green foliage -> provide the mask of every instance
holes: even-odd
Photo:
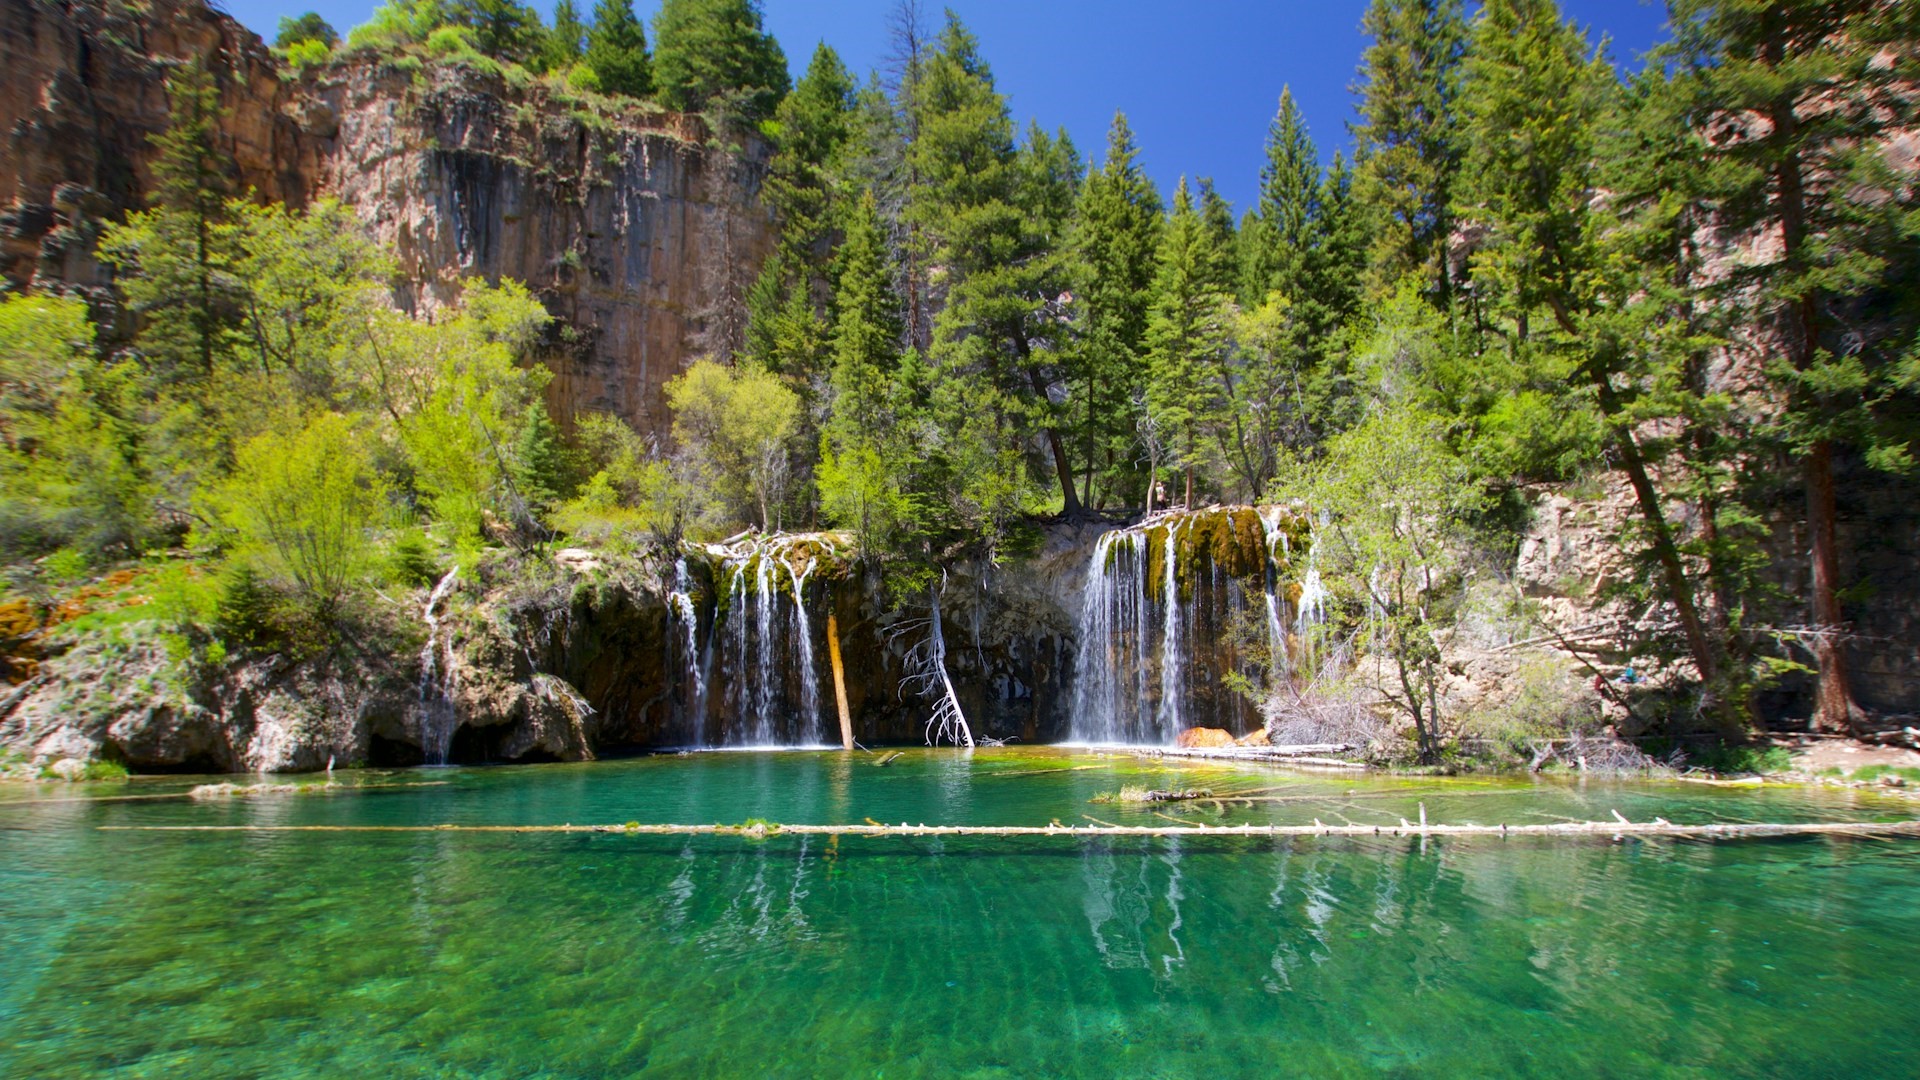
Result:
[[[555,7],[552,25],[542,35],[535,61],[536,67],[543,72],[566,71],[583,59],[588,27],[581,19],[574,0],[559,0]]]
[[[340,41],[336,30],[316,13],[309,11],[295,17],[281,16],[273,46],[279,50],[288,50],[297,45],[316,41],[329,49]]]
[[[587,414],[577,420],[577,442],[589,476],[575,496],[555,513],[558,526],[575,538],[615,552],[631,550],[644,539],[662,553],[677,554],[688,531],[702,532],[728,524],[705,517],[709,510],[698,487],[698,471],[685,455],[663,460],[655,456],[650,446],[627,423],[606,414]]]
[[[435,584],[443,571],[424,532],[417,528],[405,528],[394,534],[386,547],[386,566],[389,579],[408,588],[419,588]]]
[[[129,776],[129,771],[123,763],[104,760],[88,761],[79,771],[72,773],[57,773],[50,764],[40,772],[40,779],[64,779],[76,782],[88,782],[124,780]]]
[[[393,52],[410,45],[423,44],[431,33],[446,21],[445,8],[440,0],[387,0],[372,12],[368,22],[360,25],[349,32],[347,43],[349,48]]]
[[[397,418],[400,439],[413,470],[413,482],[435,519],[448,525],[458,540],[479,539],[488,516],[502,510],[522,525],[529,524],[530,506],[515,490],[516,465],[511,457],[529,408],[550,376],[545,367],[521,365],[551,319],[521,284],[509,281],[496,286],[477,281],[468,283],[459,307],[432,326],[404,321],[390,325],[382,353],[407,361],[406,370],[390,373],[386,406]]]
[[[1186,472],[1185,505],[1193,504],[1196,471],[1207,462],[1205,433],[1215,428],[1221,412],[1221,394],[1230,323],[1229,299],[1210,278],[1215,259],[1211,236],[1194,206],[1183,177],[1177,190],[1173,210],[1161,243],[1146,338],[1149,369],[1145,396],[1146,408],[1141,431],[1153,460]]]
[[[593,74],[594,88],[607,94],[634,97],[646,97],[654,91],[654,78],[644,28],[633,12],[631,0],[596,0],[593,23],[586,33],[585,65]]]
[[[1146,384],[1146,334],[1157,266],[1156,255],[1163,223],[1159,196],[1137,161],[1137,147],[1123,113],[1116,115],[1110,129],[1106,160],[1088,176],[1081,190],[1074,237],[1075,256],[1086,282],[1074,298],[1080,321],[1081,340],[1071,381],[1079,403],[1074,421],[1086,473],[1082,501],[1097,506],[1108,489],[1126,498],[1135,494],[1133,452],[1136,411],[1127,391]]]
[[[1412,721],[1423,760],[1436,761],[1443,736],[1437,689],[1444,670],[1436,634],[1447,624],[1461,566],[1460,524],[1479,509],[1482,496],[1465,463],[1448,449],[1439,417],[1403,406],[1376,410],[1355,427],[1332,438],[1319,462],[1291,462],[1273,490],[1276,497],[1298,499],[1324,513],[1327,523],[1313,532],[1319,568],[1360,639],[1383,655],[1384,666],[1358,665],[1371,676],[1371,686]]]
[[[755,368],[729,368],[703,359],[666,385],[667,400],[673,413],[673,436],[679,451],[690,459],[706,502],[737,520],[750,520],[767,529],[777,529],[791,474],[790,444],[801,414],[798,396],[771,374]]]
[[[308,40],[294,43],[283,50],[282,55],[292,69],[298,72],[327,63],[333,56],[333,47],[325,42],[316,40]]]
[[[1354,128],[1356,147],[1354,198],[1370,226],[1371,240],[1365,278],[1367,295],[1378,300],[1395,292],[1402,278],[1412,277],[1419,292],[1449,292],[1444,248],[1452,231],[1452,188],[1459,166],[1458,102],[1467,28],[1461,0],[1371,0],[1361,29],[1373,39],[1364,55],[1359,92],[1361,123]]]
[[[517,61],[531,58],[544,43],[544,35],[539,16],[533,9],[510,0],[443,0],[445,16],[450,24],[469,30],[474,49],[482,56],[499,61]]]
[[[656,51],[653,70],[662,103],[682,111],[713,110],[723,121],[753,124],[772,116],[790,84],[785,57],[778,43],[763,28],[758,0],[664,0],[655,21]]]
[[[1785,747],[1736,744],[1732,745],[1717,745],[1690,752],[1686,756],[1686,765],[1719,774],[1755,774],[1762,775],[1788,771],[1792,766],[1791,753]]]
[[[314,415],[291,439],[277,433],[257,437],[240,447],[233,476],[212,496],[212,513],[242,555],[294,590],[316,615],[330,615],[361,578],[373,559],[372,530],[386,517],[388,488],[353,422],[336,412]]]
[[[128,364],[102,364],[93,357],[93,331],[84,304],[75,299],[19,296],[0,298],[0,534],[0,547],[18,556],[69,544],[97,556],[137,551],[148,535],[151,486],[139,464],[138,392],[134,373]]]
[[[513,461],[519,492],[536,513],[544,514],[569,494],[572,464],[558,427],[551,418],[543,401],[534,401],[527,405],[515,448]]]
[[[218,599],[212,615],[212,627],[221,640],[242,647],[258,646],[269,640],[273,633],[280,595],[246,557],[229,563],[221,576]]]
[[[1867,782],[1879,781],[1888,776],[1910,783],[1920,783],[1920,768],[1882,764],[1872,764],[1853,771],[1848,778],[1853,780]]]
[[[89,561],[85,553],[73,548],[63,548],[46,556],[41,562],[41,566],[51,580],[59,584],[75,584],[85,579],[89,569]]]
[[[782,265],[806,272],[806,283],[825,276],[837,205],[835,177],[844,169],[844,158],[853,135],[855,84],[837,53],[824,43],[818,46],[800,83],[779,105],[774,115],[779,134],[779,149],[771,162],[763,196],[781,222],[780,249]]]

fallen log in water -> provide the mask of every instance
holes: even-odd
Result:
[[[1305,744],[1297,746],[1194,748],[1143,748],[1132,751],[1139,756],[1154,758],[1176,758],[1233,761],[1268,761],[1288,764],[1353,769],[1366,769],[1365,763],[1319,756],[1324,753],[1350,752],[1360,748],[1346,744]]]
[[[585,833],[639,835],[705,835],[762,838],[780,835],[903,837],[935,836],[1074,837],[1472,837],[1623,838],[1631,836],[1725,840],[1796,836],[1920,837],[1920,820],[1890,822],[1740,823],[1677,824],[1657,818],[1649,822],[1633,822],[1617,815],[1614,821],[1514,825],[1448,824],[1403,822],[1397,826],[1349,825],[1133,826],[1129,825],[1068,826],[1055,823],[1043,826],[1010,826],[901,824],[785,824],[762,822],[734,824],[455,825],[101,825],[103,831],[211,833],[345,832],[364,833]]]

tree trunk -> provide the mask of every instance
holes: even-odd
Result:
[[[1069,518],[1076,518],[1081,515],[1082,504],[1075,490],[1074,479],[1062,435],[1058,428],[1050,425],[1045,430],[1063,497],[1063,514]],[[1033,390],[1042,402],[1047,401],[1046,383],[1038,367],[1030,364],[1027,367],[1028,380]]]
[[[1811,587],[1810,605],[1814,628],[1812,649],[1818,670],[1814,727],[1835,733],[1850,730],[1864,717],[1852,694],[1843,648],[1844,613],[1838,597],[1838,562],[1835,537],[1835,509],[1830,442],[1821,439],[1806,450],[1802,464],[1807,506]],[[1787,152],[1774,170],[1785,273],[1796,276],[1807,264],[1808,233],[1805,181],[1799,153]],[[1789,361],[1798,372],[1810,368],[1818,342],[1819,295],[1810,287],[1787,304],[1785,343]],[[1790,147],[1799,123],[1793,100],[1782,100],[1768,110],[1774,136]],[[1784,61],[1777,41],[1768,52],[1774,66]]]
[[[1651,532],[1655,556],[1660,567],[1669,600],[1673,603],[1691,654],[1703,684],[1705,710],[1715,717],[1716,725],[1729,730],[1737,726],[1735,718],[1722,715],[1719,654],[1701,618],[1658,493],[1650,477],[1642,452],[1631,430],[1623,425],[1614,428],[1610,437],[1616,448],[1642,514]],[[1605,367],[1596,364],[1591,373],[1603,414],[1611,421],[1619,418],[1625,413]],[[1555,309],[1556,320],[1564,331],[1575,333],[1573,321],[1563,309]]]
[[[827,633],[831,671],[833,678],[838,720],[844,750],[849,751],[855,748],[844,675],[841,646],[836,613],[830,606],[827,617]]]
[[[1813,444],[1803,462],[1806,493],[1812,585],[1812,648],[1819,672],[1814,723],[1819,730],[1829,732],[1855,732],[1865,715],[1852,696],[1844,649],[1845,617],[1838,598],[1839,569],[1835,531],[1836,505],[1831,460],[1831,444],[1823,441]]]

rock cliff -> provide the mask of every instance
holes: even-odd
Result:
[[[742,330],[741,298],[773,240],[772,221],[757,199],[769,149],[755,138],[743,147],[720,146],[698,119],[640,105],[571,98],[540,82],[454,65],[396,64],[360,53],[294,76],[244,27],[195,0],[7,0],[0,8],[0,114],[8,139],[0,170],[0,268],[8,288],[84,292],[110,334],[119,332],[109,273],[92,255],[101,226],[147,201],[152,136],[167,124],[166,72],[195,58],[214,75],[226,114],[222,132],[236,190],[297,205],[328,195],[353,206],[375,235],[393,248],[404,274],[395,299],[404,309],[430,311],[447,300],[461,277],[515,278],[529,285],[558,319],[545,359],[555,372],[549,400],[563,419],[584,410],[613,411],[650,435],[665,432],[663,385],[698,356],[727,350]]]

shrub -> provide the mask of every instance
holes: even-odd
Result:
[[[430,546],[423,532],[417,528],[404,530],[392,540],[387,557],[388,576],[397,583],[409,587],[425,587],[437,581],[442,572],[432,553]]]
[[[286,62],[294,72],[303,72],[311,68],[323,65],[332,59],[333,49],[326,41],[310,40],[296,43],[287,47],[282,54]]]
[[[241,554],[287,582],[308,601],[315,614],[327,614],[361,577],[370,557],[369,531],[386,510],[387,488],[352,422],[337,413],[314,415],[292,439],[276,433],[259,436],[240,446],[233,475],[215,496],[217,517],[238,543]]]
[[[241,645],[258,645],[271,636],[278,595],[249,562],[239,561],[229,566],[221,581],[221,589],[214,613],[214,629],[224,640]]]

